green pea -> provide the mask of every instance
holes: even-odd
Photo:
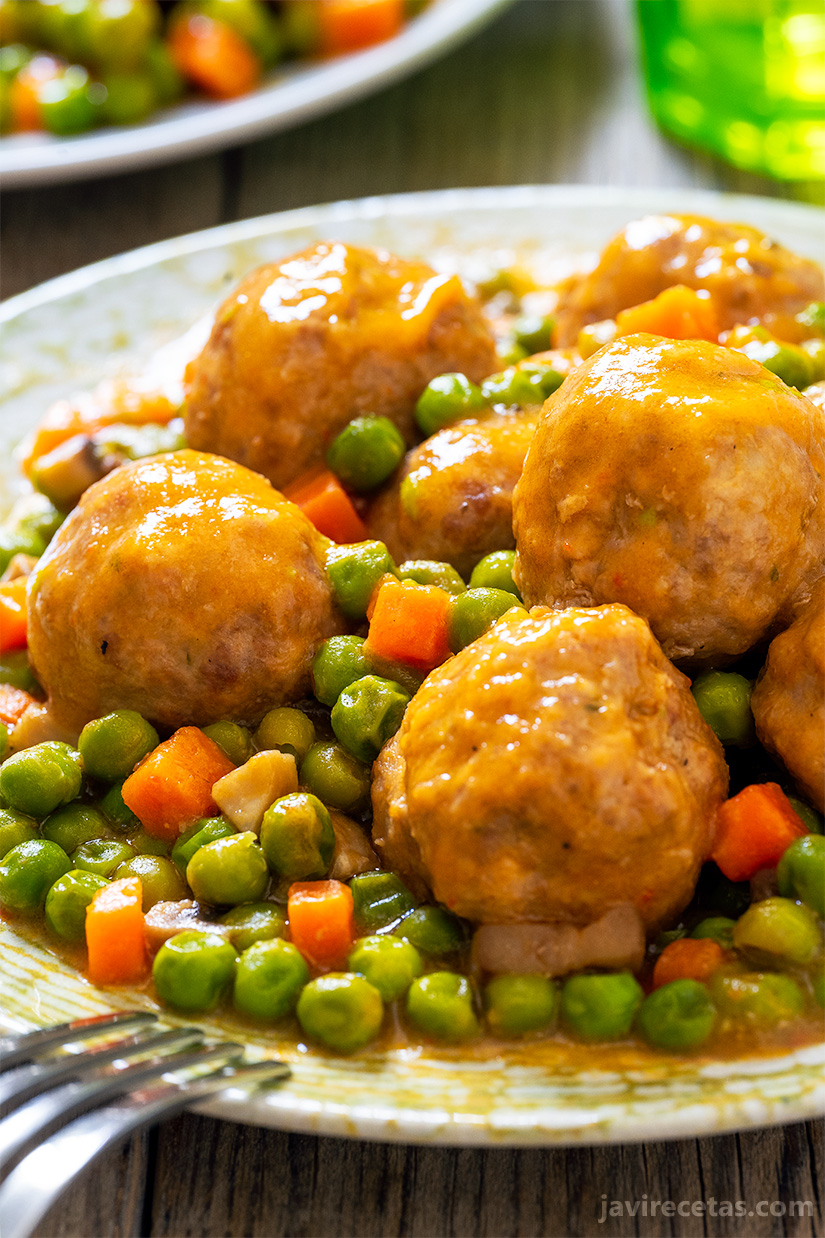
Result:
[[[8,651],[0,656],[0,684],[4,684],[35,693],[38,689],[38,685],[29,665],[27,651]]]
[[[561,995],[562,1012],[569,1027],[583,1039],[597,1041],[621,1039],[629,1034],[636,1012],[644,997],[642,988],[629,971],[602,974],[583,974],[570,977],[563,984]]]
[[[558,1003],[558,988],[551,980],[541,975],[512,973],[496,975],[486,986],[484,992],[484,1002],[488,1026],[494,1035],[506,1037],[544,1030],[550,1027],[556,1019]]]
[[[114,828],[124,833],[129,833],[140,830],[140,820],[124,802],[122,796],[122,782],[111,786],[100,802],[100,808]]]
[[[498,356],[502,364],[506,367],[513,366],[526,359],[529,355],[528,351],[521,345],[517,343],[512,336],[505,336],[500,339],[498,343],[497,350]]]
[[[117,0],[116,4],[94,4],[88,6],[84,28],[84,33],[89,59],[94,65],[114,69],[133,70],[141,63],[149,44],[158,31],[160,20],[158,5],[148,4],[143,0]]]
[[[406,916],[396,930],[397,934],[414,945],[423,953],[432,957],[438,957],[453,953],[463,947],[467,940],[467,931],[464,922],[451,913],[440,907],[429,905],[417,908]]]
[[[353,419],[334,439],[327,453],[326,460],[329,467],[343,483],[355,491],[364,492],[372,490],[386,481],[403,459],[406,450],[403,436],[393,422],[384,416],[365,415]]]
[[[179,901],[186,898],[188,894],[186,883],[177,868],[169,858],[145,854],[131,857],[119,865],[115,873],[116,879],[136,876],[140,878],[142,891],[142,906],[144,913],[161,901]]]
[[[0,865],[0,907],[10,911],[28,913],[42,908],[48,891],[57,880],[71,870],[72,866],[66,853],[56,844],[47,840],[36,839],[16,844],[6,855]]]
[[[16,522],[16,527],[19,531],[36,535],[41,538],[44,544],[48,544],[65,519],[65,513],[60,512],[45,496],[36,493],[27,497],[22,506],[17,505],[14,510],[19,513]]]
[[[198,11],[231,27],[253,50],[267,68],[281,59],[285,51],[284,36],[279,22],[266,5],[256,0],[198,0]]]
[[[788,797],[788,801],[793,809],[800,818],[808,831],[814,834],[823,834],[823,819],[821,815],[807,803],[795,797]]]
[[[798,322],[805,326],[822,335],[825,335],[825,302],[820,301],[816,302],[812,302],[796,316]]]
[[[680,979],[660,986],[644,999],[637,1013],[637,1027],[644,1039],[655,1047],[677,1051],[693,1049],[705,1043],[712,1033],[716,1024],[717,1012],[707,987],[694,979]]]
[[[352,620],[363,620],[376,585],[385,574],[395,573],[395,565],[384,543],[377,541],[368,541],[350,545],[332,545],[327,552],[326,570],[337,604],[346,617]]]
[[[266,891],[269,881],[269,872],[266,859],[254,835],[247,831],[205,844],[196,851],[186,868],[186,878],[195,898],[201,902],[223,905],[235,905],[259,900]]]
[[[799,346],[801,351],[807,357],[810,369],[810,383],[819,383],[825,376],[825,338],[804,340]]]
[[[469,583],[471,589],[481,588],[507,592],[515,597],[522,604],[522,598],[513,578],[513,570],[515,558],[515,550],[501,550],[489,554],[480,560],[472,572]]]
[[[750,747],[755,741],[755,727],[750,705],[752,685],[748,679],[734,672],[708,671],[698,676],[691,689],[700,713],[722,743],[739,747]]]
[[[105,782],[121,782],[131,774],[138,763],[159,745],[158,731],[137,712],[130,710],[119,710],[87,723],[80,735],[78,745],[86,773],[90,776]]]
[[[107,879],[111,879],[119,867],[134,856],[134,849],[125,841],[114,839],[98,839],[85,842],[76,848],[72,855],[72,864],[74,868],[92,872]]]
[[[726,878],[713,863],[706,863],[701,872],[696,894],[697,901],[702,906],[714,912],[718,915],[735,919],[750,906],[751,891],[749,882],[733,882]]]
[[[718,971],[708,980],[711,995],[721,1013],[761,1027],[767,1027],[795,1019],[803,1012],[805,1003],[804,995],[798,984],[789,976],[776,973],[748,973],[731,976]]]
[[[402,996],[416,977],[420,976],[423,969],[422,957],[413,945],[389,934],[365,937],[358,941],[348,958],[348,969],[365,977],[379,992],[384,1002],[391,1002]]]
[[[101,840],[113,837],[105,816],[93,806],[79,803],[72,803],[58,809],[45,820],[42,829],[43,837],[58,844],[69,855],[82,844],[94,840]]]
[[[255,735],[256,744],[260,750],[269,750],[276,749],[294,755],[299,765],[315,742],[315,728],[311,720],[300,710],[283,707],[271,710],[266,714]]]
[[[363,655],[364,639],[356,636],[343,635],[328,638],[320,647],[313,661],[312,668],[313,689],[317,699],[326,705],[333,707],[343,689],[370,672]]]
[[[104,119],[109,123],[119,125],[135,124],[145,120],[155,109],[159,102],[156,91],[154,77],[151,72],[108,72],[102,75],[102,80],[106,93],[102,100],[101,111]]]
[[[106,96],[91,80],[87,71],[79,65],[71,65],[60,75],[41,84],[38,93],[39,110],[45,127],[48,131],[59,136],[65,136],[85,132],[93,126],[101,110],[101,105]]]
[[[142,855],[169,856],[171,847],[167,841],[150,834],[143,829],[139,829],[135,834],[129,834],[128,841],[130,846],[135,854]]]
[[[482,394],[488,404],[512,407],[528,407],[543,404],[546,398],[561,385],[564,377],[551,366],[539,363],[521,362],[516,366],[510,366],[501,373],[493,375],[482,383]]]
[[[154,984],[160,998],[170,1005],[186,1011],[204,1011],[214,1007],[232,979],[235,970],[236,954],[231,944],[218,934],[200,930],[185,930],[164,943],[155,958],[153,969]]]
[[[9,736],[8,728],[5,723],[0,723],[0,760],[4,757],[8,746]]]
[[[38,532],[5,526],[0,526],[0,576],[4,573],[15,556],[22,554],[38,558],[45,552],[45,541]]]
[[[704,918],[692,931],[691,936],[696,939],[713,939],[724,949],[733,949],[733,931],[736,921],[728,917],[717,916]]]
[[[397,572],[399,579],[404,580],[410,580],[423,585],[434,585],[443,589],[452,595],[464,592],[466,585],[462,577],[454,567],[448,563],[430,560],[408,560],[401,564]]]
[[[229,938],[236,950],[245,951],[256,942],[284,937],[286,925],[286,916],[283,909],[272,903],[256,902],[235,907],[221,916],[220,922],[229,928]]]
[[[297,948],[291,943],[279,938],[268,940],[259,940],[248,947],[240,956],[235,972],[233,999],[235,1007],[245,1015],[264,1020],[278,1020],[294,1010],[303,987],[309,981],[309,968]]]
[[[223,816],[201,819],[183,832],[173,846],[171,854],[172,860],[181,872],[185,873],[190,860],[199,849],[208,843],[233,836],[237,832],[234,826]]]
[[[409,913],[415,906],[416,899],[396,874],[382,870],[355,875],[349,883],[352,894],[355,921],[360,930],[370,932],[392,923]]]
[[[437,1039],[452,1042],[461,1042],[473,1037],[479,1032],[479,1024],[473,1006],[473,992],[469,981],[466,976],[447,971],[436,971],[413,981],[407,994],[406,1011],[408,1016],[418,1029]]]
[[[261,845],[267,861],[274,872],[291,881],[322,878],[328,872],[335,846],[335,834],[329,814],[323,803],[315,795],[304,792],[296,792],[277,799],[265,813],[261,828]]]
[[[241,766],[253,755],[254,751],[251,734],[247,728],[227,720],[223,720],[202,728],[203,733],[217,745],[228,759],[236,766]]]
[[[28,64],[32,55],[31,50],[22,43],[16,42],[0,47],[0,77],[9,80],[14,79],[22,68]],[[7,32],[4,27],[3,32],[5,37]]]
[[[40,819],[46,817],[58,807],[76,798],[80,793],[83,778],[82,761],[79,753],[67,744],[56,741],[46,741],[10,756],[0,768],[0,791],[9,807]]]
[[[94,873],[81,870],[72,870],[57,879],[46,895],[44,912],[47,925],[57,935],[67,941],[80,942],[85,940],[86,910],[99,890],[108,884],[104,878]]]
[[[448,373],[433,378],[418,399],[415,410],[416,421],[423,434],[428,437],[449,424],[472,415],[485,407],[487,402],[478,386],[461,373]]]
[[[449,625],[450,646],[453,652],[459,652],[489,629],[497,620],[518,604],[511,593],[501,589],[485,588],[470,588],[452,599],[450,608]]]
[[[4,858],[12,848],[21,843],[32,841],[38,837],[37,823],[35,819],[29,816],[10,809],[0,808],[0,859]]]
[[[825,918],[825,835],[809,834],[795,840],[785,851],[778,865],[777,874],[780,894],[788,898],[801,900],[819,916]]]
[[[812,382],[812,370],[809,358],[799,349],[772,339],[766,340],[752,340],[738,349],[755,361],[761,364],[788,385],[801,390]]]
[[[304,988],[297,1003],[297,1015],[302,1029],[309,1037],[341,1053],[351,1053],[363,1048],[378,1035],[383,1021],[384,1006],[379,993],[363,976],[346,973],[330,973],[310,981]]]
[[[810,908],[783,897],[771,897],[751,906],[738,921],[733,932],[734,947],[758,961],[783,962],[804,966],[813,958],[819,948],[820,936],[816,915]]]
[[[525,350],[527,354],[532,355],[550,349],[555,322],[551,316],[529,315],[521,315],[513,325],[512,332],[515,342]]]
[[[185,84],[165,43],[160,39],[155,39],[147,46],[145,54],[145,70],[151,80],[158,106],[167,106],[177,101],[184,92]]]
[[[343,690],[332,710],[331,724],[337,738],[351,754],[366,764],[375,759],[383,746],[398,730],[411,697],[399,683],[373,675],[367,675]]]
[[[816,973],[812,979],[812,988],[814,997],[817,1003],[820,1007],[825,1008],[825,966],[820,965]]]
[[[346,812],[358,809],[368,801],[370,786],[370,771],[338,744],[328,741],[322,741],[313,745],[300,768],[300,782],[326,804]]]

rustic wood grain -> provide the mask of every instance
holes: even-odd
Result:
[[[61,272],[125,249],[231,219],[343,197],[454,186],[531,182],[707,187],[821,201],[821,186],[780,185],[727,168],[706,156],[674,146],[654,130],[647,117],[636,67],[629,7],[623,0],[523,0],[470,43],[405,82],[306,126],[218,155],[104,180],[4,194],[2,201],[0,291],[5,297]],[[287,1238],[449,1238],[590,1238],[664,1238],[808,1236],[822,1235],[823,1127],[820,1123],[673,1144],[539,1150],[417,1148],[290,1135],[185,1116],[105,1159],[61,1201],[38,1232],[38,1238],[272,1236]],[[683,1200],[810,1201],[814,1215],[799,1217],[690,1218],[628,1217],[599,1224],[603,1195],[609,1200]]]

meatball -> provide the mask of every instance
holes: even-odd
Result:
[[[573,282],[561,298],[557,316],[557,343],[562,346],[576,343],[580,328],[591,323],[615,317],[620,310],[651,299],[670,286],[679,284],[710,291],[723,328],[796,312],[814,300],[822,300],[825,293],[823,273],[816,264],[789,251],[754,228],[690,215],[653,215],[632,222],[606,246],[594,271]]]
[[[815,587],[812,597],[791,626],[771,643],[766,663],[752,696],[752,708],[759,737],[766,748],[781,759],[804,793],[821,811],[825,811],[825,580],[821,580]]]
[[[825,523],[825,415],[804,397],[744,355],[703,341],[676,341],[641,335],[620,338],[585,362],[546,403],[515,492],[516,580],[528,605],[590,605],[619,600],[647,619],[669,658],[697,666],[729,662],[791,621],[793,604],[806,597],[819,573]]]
[[[462,916],[481,923],[562,922],[585,926],[622,902],[634,904],[648,928],[654,928],[688,904],[700,866],[711,848],[715,811],[727,789],[727,770],[721,747],[697,711],[687,679],[667,661],[645,622],[618,604],[590,610],[511,612],[472,645],[431,673],[409,706],[399,732],[383,749],[373,769],[374,841],[387,864]]]
[[[414,405],[429,380],[442,372],[461,371],[477,382],[496,368],[495,340],[478,303],[468,296],[457,276],[442,276],[421,262],[407,262],[388,253],[334,243],[319,244],[280,263],[262,267],[247,276],[218,311],[209,342],[187,369],[186,434],[191,447],[224,455],[260,472],[280,488],[323,460],[332,438],[354,417],[366,412],[389,416],[412,444],[415,440]]]
[[[510,549],[515,545],[512,528],[512,494],[539,416],[537,412],[491,414],[458,422],[440,431],[408,453],[404,466],[388,488],[374,501],[367,520],[372,536],[384,541],[398,562],[408,559],[433,559],[451,563],[466,578],[481,557],[495,550]]]
[[[271,707],[300,698],[310,687],[310,663],[321,640],[343,629],[325,573],[325,541],[299,509],[282,497],[264,478],[232,462],[191,450],[126,464],[89,489],[53,539],[31,579],[28,602],[29,650],[37,676],[49,695],[54,716],[79,729],[86,721],[118,708],[135,709],[160,727],[173,728],[186,723],[203,725],[225,718],[255,722]]]

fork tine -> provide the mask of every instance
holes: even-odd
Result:
[[[104,1151],[119,1144],[136,1131],[175,1114],[190,1105],[244,1081],[256,1084],[283,1079],[291,1073],[288,1066],[280,1061],[238,1066],[233,1072],[221,1071],[185,1084],[170,1082],[156,1085],[78,1118],[40,1145],[20,1162],[0,1187],[0,1230],[4,1238],[27,1238],[70,1183]]]
[[[224,1065],[242,1053],[242,1048],[234,1044],[222,1044],[192,1048],[192,1032],[200,1036],[198,1029],[186,1029],[189,1033],[188,1038],[183,1030],[172,1033],[166,1048],[172,1048],[174,1036],[181,1048],[96,1078],[72,1081],[35,1098],[16,1110],[0,1123],[0,1180],[4,1177],[23,1154],[53,1131],[92,1107],[154,1082],[161,1076],[202,1065],[219,1063]]]
[[[81,1041],[105,1034],[108,1029],[124,1030],[143,1026],[157,1021],[157,1015],[147,1011],[122,1011],[107,1015],[97,1016],[22,1033],[14,1033],[0,1037],[0,1072],[32,1059],[49,1050],[71,1041]]]
[[[73,1078],[79,1078],[120,1058],[128,1059],[177,1042],[180,1033],[177,1028],[142,1036],[137,1034],[93,1047],[78,1054],[67,1054],[56,1061],[20,1067],[0,1078],[0,1118],[39,1093]],[[188,1036],[203,1037],[198,1028],[184,1029]]]

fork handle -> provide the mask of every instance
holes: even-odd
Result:
[[[229,1073],[223,1071],[185,1083],[167,1082],[142,1089],[114,1103],[86,1114],[67,1125],[23,1158],[0,1187],[0,1232],[4,1238],[28,1238],[67,1186],[89,1165],[105,1151],[116,1146],[138,1131],[176,1114],[188,1106],[216,1093],[230,1089],[236,1084],[258,1084],[285,1078],[291,1073],[284,1063],[263,1062],[239,1066]]]

